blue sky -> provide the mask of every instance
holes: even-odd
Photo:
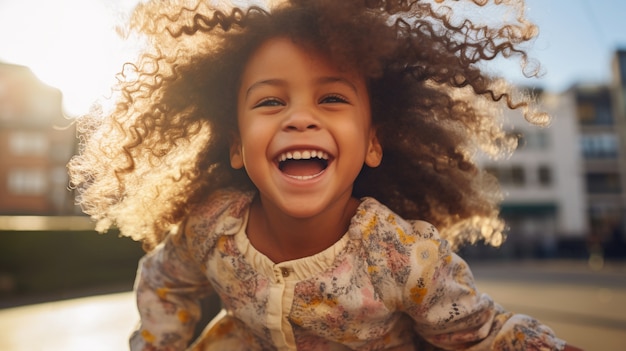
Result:
[[[124,60],[125,54],[132,50],[120,43],[113,30],[114,22],[124,17],[137,0],[0,0],[0,61],[29,66],[39,78],[63,91],[68,109],[76,113],[84,112],[92,100],[101,95],[106,95],[105,87],[109,86]],[[611,55],[619,48],[626,48],[626,0],[527,0],[527,16],[539,26],[540,34],[528,53],[541,62],[546,73],[541,79],[524,80],[518,67],[510,64],[497,65],[497,72],[519,84],[542,86],[551,91],[563,91],[576,82],[593,83],[607,83],[610,79]]]
[[[530,55],[541,62],[546,72],[542,79],[525,80],[519,75],[508,69],[502,72],[512,80],[529,84],[539,84],[552,91],[561,91],[578,82],[589,83],[605,83],[611,79],[610,68],[612,55],[619,48],[626,49],[626,1],[620,0],[527,0],[527,16],[539,26],[540,34],[530,50]]]

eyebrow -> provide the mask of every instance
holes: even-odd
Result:
[[[341,77],[329,76],[327,77],[322,77],[317,80],[317,83],[322,85],[327,84],[338,83],[343,84],[347,86],[356,93],[358,93],[358,89],[357,89],[356,85],[349,80],[345,78]]]
[[[331,76],[326,76],[318,78],[315,82],[315,84],[324,85],[338,83],[345,85],[358,94],[358,90],[356,85],[347,79],[341,77]],[[246,97],[248,97],[251,91],[255,89],[260,86],[266,85],[273,86],[287,86],[287,81],[280,79],[268,79],[255,82],[246,90]]]
[[[267,85],[272,86],[285,86],[287,85],[286,81],[279,79],[266,79],[268,80],[263,80],[255,82],[254,83],[250,85],[246,91],[246,97],[248,97],[251,91],[261,86]]]

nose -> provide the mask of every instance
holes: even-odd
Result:
[[[286,131],[295,131],[300,132],[313,130],[317,130],[321,127],[319,121],[313,112],[307,109],[299,109],[294,111],[288,115],[284,122],[283,129]]]

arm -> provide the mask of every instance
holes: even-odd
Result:
[[[418,236],[429,240],[417,240],[412,250],[411,263],[413,267],[404,290],[403,304],[406,312],[415,320],[415,329],[427,342],[444,349],[483,350],[563,350],[566,343],[556,337],[551,329],[531,317],[508,312],[492,301],[490,297],[476,290],[471,272],[465,262],[451,251],[447,243],[439,238],[437,232],[429,225],[422,222],[413,224]]]
[[[243,224],[250,203],[256,193],[227,189],[214,192],[203,203],[192,212],[176,233],[168,235],[164,242],[142,260],[136,283],[137,303],[141,318],[141,325],[131,337],[131,351],[170,351],[186,349],[200,315],[199,300],[213,291],[206,268],[208,257],[215,253],[217,241],[224,236],[237,233]]]
[[[181,232],[168,236],[164,243],[141,259],[135,287],[138,308],[141,319],[140,327],[132,334],[130,341],[130,347],[132,351],[148,350],[153,351],[157,350],[170,351],[186,349],[193,334],[195,325],[200,317],[199,301],[201,297],[208,294],[211,290],[209,282],[197,263],[190,255],[182,229]]]

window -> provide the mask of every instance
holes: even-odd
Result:
[[[587,190],[589,193],[602,194],[617,194],[621,192],[621,188],[620,181],[618,174],[614,173],[590,173],[586,175],[586,180]]]
[[[588,90],[579,92],[577,99],[577,110],[580,123],[584,125],[613,125],[613,112],[611,106],[611,94],[609,88],[597,88],[599,89]]]
[[[517,150],[521,150],[525,149],[532,150],[543,150],[549,147],[549,137],[548,133],[544,130],[522,131],[516,131],[510,132],[508,136],[517,138],[518,143]]]
[[[620,218],[621,214],[621,209],[618,204],[608,203],[594,203],[589,205],[588,212],[589,216],[592,221],[599,221],[604,222],[610,219]]]
[[[612,111],[610,106],[610,102],[605,103],[607,104],[598,104],[596,107],[596,124],[605,125],[611,125],[613,124],[613,120]]]
[[[507,186],[513,186],[520,187],[525,185],[526,181],[526,176],[524,168],[520,166],[515,165],[508,167],[486,167],[485,171],[491,174],[496,177],[501,184]]]
[[[43,156],[47,155],[49,146],[48,139],[44,133],[36,132],[29,132],[19,131],[11,134],[9,137],[9,147],[13,155],[20,156]]]
[[[614,134],[606,133],[599,133],[601,134],[585,135],[581,136],[580,145],[583,154],[585,158],[613,158],[617,157],[619,147],[617,138]]]
[[[41,195],[46,193],[47,189],[47,183],[46,174],[43,170],[35,169],[13,169],[8,174],[8,189],[10,193],[17,195]]]
[[[538,180],[540,185],[543,186],[549,186],[551,185],[553,181],[552,177],[552,171],[550,167],[546,165],[542,165],[538,167]]]
[[[593,104],[586,102],[588,103],[580,103],[577,108],[578,112],[578,116],[581,123],[585,124],[593,122],[593,121],[595,117],[595,110]]]
[[[510,174],[511,182],[513,185],[522,186],[525,184],[526,180],[524,169],[520,166],[512,166],[510,170]]]

